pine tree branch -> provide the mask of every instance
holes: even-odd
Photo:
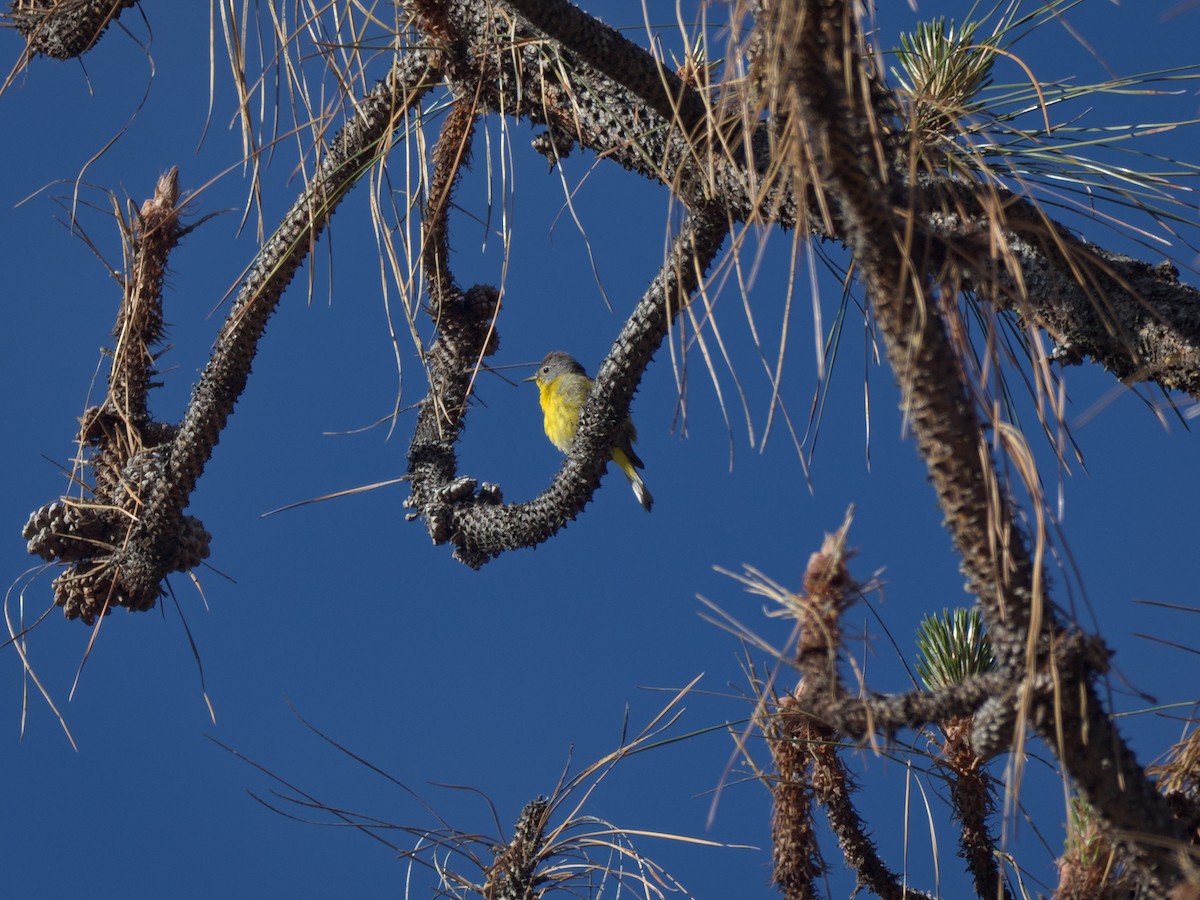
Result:
[[[194,520],[182,513],[249,377],[251,365],[267,323],[297,269],[308,256],[341,200],[388,144],[407,114],[433,85],[435,73],[423,52],[402,57],[390,74],[353,108],[351,119],[327,148],[318,172],[287,213],[250,268],[180,422],[167,441],[155,447],[140,475],[136,510],[119,520],[120,534],[107,527],[99,536],[90,524],[74,522],[88,550],[81,558],[72,550],[52,558],[74,560],[73,565],[55,580],[56,601],[71,616],[82,615],[87,621],[118,606],[141,610],[153,607],[161,593],[166,574],[192,567],[207,553],[207,536]],[[36,536],[71,525],[78,505],[56,502],[34,513],[25,529],[33,553]],[[128,376],[118,372],[118,386],[130,381]],[[122,310],[123,320],[138,313]]]
[[[535,27],[568,49],[589,65],[635,95],[666,121],[678,123],[686,135],[692,133],[707,119],[707,109],[700,94],[638,46],[604,23],[588,15],[566,0],[504,0]]]
[[[871,77],[860,52],[856,18],[843,0],[797,0],[798,27],[794,62],[801,112],[811,132],[811,145],[823,188],[846,222],[848,242],[864,277],[910,422],[961,557],[971,590],[977,596],[1003,670],[1032,674],[1052,665],[1057,689],[1052,699],[1025,696],[1031,720],[1091,805],[1115,828],[1129,835],[1142,834],[1132,852],[1151,881],[1168,888],[1184,877],[1177,850],[1187,836],[1103,709],[1093,685],[1098,662],[1081,653],[1073,666],[1057,664],[1052,649],[1065,635],[1044,592],[1045,578],[1028,553],[1027,540],[1001,490],[978,420],[937,309],[926,293],[936,276],[936,241],[910,227],[895,211],[917,208],[917,199],[864,149],[887,144],[885,112],[863,103],[871,95],[862,82]]]
[[[672,320],[685,307],[719,250],[730,226],[726,220],[701,209],[684,224],[663,267],[633,311],[597,373],[596,384],[580,415],[580,424],[572,448],[550,487],[532,502],[502,505],[497,488],[486,484],[476,493],[477,481],[456,473],[453,446],[458,434],[436,427],[425,410],[447,406],[456,401],[443,395],[447,380],[434,376],[409,452],[409,469],[414,489],[406,504],[424,518],[435,543],[453,543],[456,558],[475,568],[508,550],[535,546],[553,536],[581,511],[597,489],[615,439],[623,423],[642,374],[668,332]]]
[[[710,202],[724,209],[735,222],[766,221],[844,243],[848,240],[847,224],[836,209],[826,217],[806,179],[783,178],[777,164],[779,117],[740,138],[735,148],[707,137],[723,132],[719,122],[693,131],[694,140],[637,91],[611,79],[609,72],[662,70],[650,53],[625,42],[620,65],[600,71],[587,62],[593,38],[575,38],[590,31],[574,26],[557,30],[566,40],[550,44],[533,25],[469,0],[456,0],[448,13],[474,56],[488,56],[494,74],[480,95],[489,110],[545,124],[556,138],[576,142],[630,171],[666,185],[689,207]],[[1179,282],[1171,266],[1135,260],[1078,240],[1069,228],[1048,218],[1029,200],[997,186],[926,177],[910,180],[906,171],[891,176],[921,217],[925,232],[973,257],[977,276],[963,286],[1045,327],[1068,354],[1088,356],[1127,382],[1150,382],[1200,395],[1200,291]],[[984,268],[983,259],[1013,259],[1026,290],[1018,291],[1011,273]],[[521,0],[539,8],[558,9],[562,3]],[[777,3],[769,7],[775,23],[782,13]],[[772,34],[787,35],[786,26],[775,24]],[[572,80],[565,85],[558,78],[564,68]],[[626,57],[641,54],[640,65]]]
[[[95,45],[111,23],[115,21],[124,10],[135,5],[136,0],[10,0],[8,17],[27,43],[23,61],[36,54],[42,54],[55,59],[64,60],[82,55]]]

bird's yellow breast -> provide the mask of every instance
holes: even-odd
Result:
[[[577,431],[580,411],[590,391],[591,380],[583,376],[561,376],[549,382],[539,382],[539,400],[544,416],[544,429],[548,438],[559,450],[566,452]]]

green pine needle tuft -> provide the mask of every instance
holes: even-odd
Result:
[[[918,629],[917,642],[918,655],[916,665],[918,674],[927,689],[931,690],[960,683],[970,676],[985,673],[994,669],[996,665],[991,643],[978,610],[958,608],[953,611],[943,609],[941,616],[925,616]]]

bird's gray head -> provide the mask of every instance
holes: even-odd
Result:
[[[572,357],[563,351],[553,351],[548,354],[539,365],[536,374],[525,380],[536,382],[540,385],[551,383],[561,376],[568,374],[575,374],[586,375],[585,369]]]

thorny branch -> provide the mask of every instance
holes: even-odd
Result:
[[[411,499],[435,541],[452,543],[457,558],[475,567],[506,550],[543,542],[582,510],[592,495],[637,384],[679,310],[699,286],[735,222],[769,222],[847,243],[867,288],[918,444],[1000,658],[1000,671],[927,696],[850,698],[836,677],[837,629],[832,621],[800,647],[804,689],[796,698],[815,728],[860,739],[950,714],[974,716],[975,752],[1001,749],[1026,721],[1039,731],[1088,801],[1117,834],[1150,889],[1164,891],[1184,877],[1178,849],[1188,831],[1147,777],[1100,704],[1093,682],[1106,666],[1104,647],[1063,627],[1046,597],[1037,536],[1025,536],[1003,489],[943,320],[943,295],[967,289],[1047,329],[1070,357],[1090,356],[1126,380],[1147,380],[1200,395],[1200,300],[1171,267],[1127,259],[1083,243],[1022,197],[917,173],[893,137],[891,96],[872,72],[853,5],[845,0],[784,0],[756,5],[757,77],[782,89],[763,93],[768,115],[737,131],[719,126],[728,111],[661,67],[654,57],[560,0],[412,3],[432,48],[404,51],[390,75],[362,101],[249,273],[178,429],[152,422],[145,410],[154,328],[135,325],[133,294],[127,293],[108,400],[84,424],[80,440],[97,446],[95,503],[50,504],[27,525],[32,550],[73,564],[56,600],[87,621],[119,604],[142,610],[155,603],[165,573],[195,564],[207,549],[203,528],[182,513],[242,389],[268,317],[339,202],[438,77],[447,77],[457,96],[473,98],[447,118],[426,214],[423,259],[438,334],[427,352],[431,384],[410,444]],[[452,283],[445,233],[445,201],[468,148],[474,118],[491,111],[545,124],[558,146],[579,143],[629,170],[666,184],[690,212],[660,273],[631,315],[600,370],[572,450],[548,491],[528,504],[503,505],[498,488],[458,475],[454,448],[469,402],[471,376],[494,347],[498,292],[482,285],[463,292]],[[21,22],[31,52],[72,56],[88,49],[126,3],[13,1],[9,17]],[[889,872],[862,844],[846,856],[871,889],[890,895]],[[779,138],[791,134],[802,148],[791,161],[778,159]],[[854,844],[861,829],[847,813],[840,838]],[[739,148],[703,138],[737,133]],[[178,199],[160,185],[171,220]],[[113,507],[102,516],[76,510]]]
[[[995,809],[990,794],[991,778],[982,768],[992,754],[1010,748],[1012,729],[989,750],[978,741],[974,716],[983,714],[980,697],[1008,695],[1007,705],[1015,705],[1017,689],[1027,689],[1037,700],[1052,704],[1060,685],[1050,676],[1017,681],[1007,671],[992,672],[933,690],[916,690],[901,694],[856,696],[845,687],[839,667],[844,663],[841,618],[864,592],[849,572],[848,519],[838,531],[827,536],[820,551],[812,555],[805,571],[802,593],[773,593],[800,627],[794,665],[802,677],[793,692],[782,698],[763,698],[758,724],[769,744],[776,771],[766,776],[774,798],[775,880],[788,899],[815,896],[812,881],[822,872],[812,824],[813,806],[822,806],[847,862],[863,886],[882,897],[922,896],[905,887],[880,857],[852,800],[856,785],[838,756],[848,740],[861,743],[903,728],[917,730],[934,722],[947,734],[940,763],[950,787],[950,800],[960,825],[959,842],[981,898],[1013,896],[997,865],[996,846],[987,821]],[[1084,648],[1064,643],[1051,667],[1068,672],[1077,667],[1074,657]]]
[[[244,281],[178,428],[148,430],[143,424],[148,377],[139,374],[150,338],[121,329],[109,397],[98,416],[87,417],[80,440],[87,444],[116,429],[127,428],[142,452],[118,458],[118,463],[138,462],[138,471],[113,476],[134,506],[123,516],[111,516],[112,496],[106,496],[104,454],[98,455],[96,500],[85,503],[64,498],[34,512],[24,530],[32,553],[74,564],[55,580],[55,600],[70,617],[81,616],[87,622],[119,605],[138,610],[152,608],[162,591],[162,581],[169,572],[190,569],[207,555],[208,536],[194,519],[182,515],[197,482],[247,381],[259,341],[284,291],[346,193],[387,145],[406,114],[435,83],[434,72],[424,53],[415,52],[402,58],[384,80],[352,110],[351,120],[332,141],[318,171],[259,254]],[[131,278],[118,321],[140,321],[147,299]],[[145,250],[135,251],[135,275],[144,271]],[[155,266],[160,273],[166,262],[165,250]],[[128,384],[141,392],[132,396]]]
[[[736,222],[762,221],[805,230],[817,237],[846,242],[846,225],[838,211],[821,208],[807,178],[794,179],[779,166],[779,124],[747,130],[736,153],[716,139],[703,145],[658,112],[658,93],[614,81],[607,73],[636,71],[660,63],[599,21],[586,30],[586,45],[612,48],[616,57],[601,72],[588,63],[587,46],[576,55],[571,45],[554,45],[552,57],[541,32],[504,12],[502,7],[457,0],[448,6],[464,43],[494,60],[495,77],[482,86],[480,98],[492,112],[521,117],[546,125],[556,138],[576,142],[633,172],[668,185],[689,209],[711,202]],[[1127,382],[1146,381],[1200,395],[1200,291],[1181,283],[1171,265],[1134,260],[1077,239],[1068,227],[1051,221],[1034,203],[1003,188],[918,176],[903,168],[892,173],[895,184],[914,200],[914,213],[922,217],[927,234],[969,245],[973,257],[981,246],[987,259],[1016,259],[1023,289],[1018,291],[1012,274],[981,266],[965,286],[1045,327],[1073,358],[1089,357]],[[763,4],[757,33],[771,32],[767,40],[786,39],[797,2]],[[691,110],[697,102],[709,104],[706,135],[721,135],[720,121],[730,113],[685,84],[679,95],[678,107]],[[576,87],[569,89],[554,76],[559,58],[571,63]],[[571,5],[559,0],[521,0],[542,10],[564,10]],[[663,74],[669,97],[676,97],[670,73]]]
[[[895,376],[901,386],[904,406],[962,560],[971,590],[977,596],[1002,668],[1022,687],[1010,711],[1025,716],[1057,754],[1081,793],[1119,831],[1148,837],[1126,846],[1156,890],[1179,881],[1184,875],[1178,849],[1185,843],[1185,830],[1132,753],[1099,702],[1093,682],[1107,664],[1103,652],[1060,657],[1057,650],[1071,640],[1044,594],[1045,578],[1000,486],[982,429],[931,294],[942,276],[938,243],[932,236],[910,229],[897,211],[919,209],[919,199],[894,177],[872,149],[889,145],[887,110],[863,104],[872,94],[864,82],[872,77],[862,50],[855,16],[843,0],[805,0],[799,5],[795,52],[785,63],[793,67],[799,109],[812,133],[811,145],[823,190],[840,211],[857,265],[861,268]],[[1050,675],[1054,691],[1035,691],[1035,682],[1041,674]]]
[[[496,849],[495,858],[487,870],[487,881],[480,892],[482,896],[502,900],[534,900],[545,893],[544,884],[548,879],[537,872],[545,854],[547,824],[550,812],[550,802],[545,798],[539,797],[524,806],[517,822],[513,836],[506,847]]]
[[[684,225],[663,268],[635,308],[598,373],[595,387],[581,413],[580,426],[571,451],[550,487],[535,500],[517,504],[501,504],[498,489],[485,483],[477,493],[475,480],[467,477],[452,478],[456,472],[453,447],[458,432],[439,427],[434,409],[462,409],[461,393],[450,386],[465,382],[477,357],[470,352],[456,354],[460,365],[455,382],[440,376],[442,367],[432,368],[430,396],[425,400],[409,452],[409,469],[414,490],[406,503],[425,518],[435,543],[452,542],[455,557],[475,568],[507,550],[535,545],[548,539],[583,509],[598,487],[612,443],[620,429],[641,376],[691,292],[697,288],[725,238],[729,223],[700,211]],[[494,309],[493,295],[482,291],[475,302],[468,296],[471,327],[479,339]],[[457,324],[448,333],[444,328],[430,355],[441,356],[443,345],[460,341]]]
[[[855,873],[859,884],[881,898],[928,897],[907,887],[880,856],[853,801],[854,783],[838,755],[841,738],[836,718],[823,714],[826,705],[844,693],[837,672],[842,613],[855,602],[859,592],[845,565],[852,554],[846,544],[850,517],[836,533],[827,536],[820,552],[813,554],[805,571],[804,593],[788,606],[801,628],[795,662],[803,677],[795,692],[770,705],[759,718],[776,766],[772,787],[773,799],[774,879],[787,900],[816,897],[815,880],[824,870],[816,843],[811,804],[822,806],[848,866]]]
[[[8,17],[27,43],[26,57],[41,54],[57,59],[70,59],[81,55],[91,49],[107,29],[126,9],[135,5],[136,0],[10,0]]]
[[[564,0],[521,0],[512,6],[562,40],[551,49],[541,31],[499,5],[456,0],[443,6],[443,20],[454,23],[459,43],[496,70],[480,87],[485,110],[542,122],[558,138],[573,141],[636,173],[671,186],[688,207],[713,201],[737,221],[770,221],[834,240],[846,238],[838,217],[827,223],[811,205],[813,196],[796,196],[796,183],[779,177],[770,128],[745,129],[744,146],[735,154],[715,142],[702,153],[688,131],[700,109],[711,134],[723,111],[609,26],[585,16]],[[963,284],[1045,326],[1072,359],[1091,358],[1126,382],[1150,381],[1200,397],[1200,293],[1181,283],[1171,265],[1131,259],[1078,240],[1068,228],[1050,221],[1033,203],[1000,187],[915,177],[907,187],[916,195],[929,232],[951,237],[985,234],[1004,243],[1000,250],[1018,260],[1024,291],[1016,294],[1002,272]],[[95,23],[108,23],[129,3],[111,0],[11,0],[10,17],[30,34],[48,31],[87,35],[86,40],[62,40],[69,56],[83,52],[101,35]],[[784,22],[794,4],[750,4],[760,18],[750,40],[762,45],[762,21]],[[556,58],[574,62],[569,74],[587,89],[574,89],[554,76]],[[897,172],[896,180],[904,185],[910,173]]]

